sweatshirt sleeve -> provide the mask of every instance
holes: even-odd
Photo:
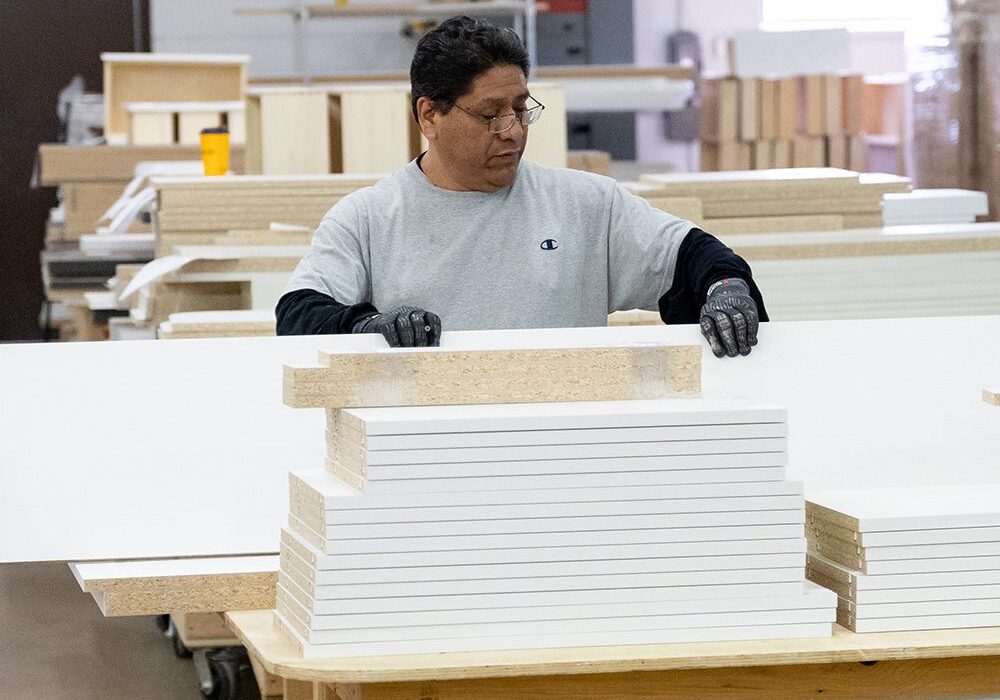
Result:
[[[748,284],[752,297],[757,305],[761,321],[769,321],[761,293],[753,279],[750,267],[744,260],[719,240],[698,228],[692,228],[679,247],[674,275],[669,290],[660,297],[658,305],[661,318],[667,324],[691,324],[699,322],[700,310],[706,300],[708,289],[716,281],[733,277],[742,279]]]
[[[300,289],[283,294],[276,307],[277,324],[276,329],[277,335],[309,335],[350,333],[358,320],[376,313],[377,309],[368,302],[352,305],[341,304],[331,296],[309,289]]]
[[[616,183],[611,193],[611,207],[608,233],[608,312],[636,309],[656,310],[659,300],[674,284],[680,248],[693,224],[656,208]]]

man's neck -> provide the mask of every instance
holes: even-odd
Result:
[[[491,193],[497,191],[502,188],[481,189],[468,186],[451,176],[433,150],[428,150],[417,163],[419,167],[431,183],[437,187],[445,190],[466,192],[475,191]]]

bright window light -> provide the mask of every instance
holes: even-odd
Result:
[[[939,34],[948,31],[948,0],[838,0],[834,3],[802,0],[763,0],[763,17],[762,28],[766,30],[794,30],[841,27],[856,31],[905,31],[925,36]]]

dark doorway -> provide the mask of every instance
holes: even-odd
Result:
[[[102,91],[101,52],[147,50],[149,45],[148,0],[5,0],[0,3],[0,341],[40,339],[42,334],[38,321],[43,299],[39,259],[48,211],[56,203],[54,189],[30,190],[30,180],[38,143],[56,141],[60,129],[56,112],[58,92],[77,74],[82,75],[90,92]]]

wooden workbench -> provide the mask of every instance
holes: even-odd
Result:
[[[285,698],[364,700],[455,700],[564,698],[612,700],[616,698],[793,698],[808,697],[839,698],[964,697],[1000,694],[1000,628],[897,633],[855,634],[835,625],[832,638],[744,642],[608,647],[338,659],[304,660],[273,625],[271,611],[228,612],[227,621],[260,670],[281,679]]]

